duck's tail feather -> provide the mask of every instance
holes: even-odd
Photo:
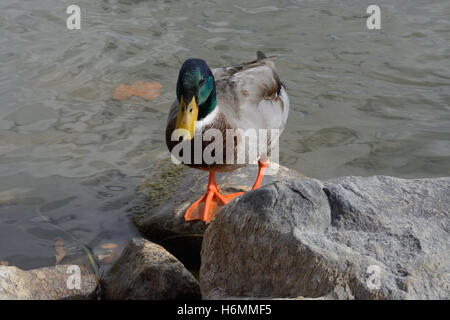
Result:
[[[263,52],[259,50],[257,52],[257,60],[261,60],[267,58],[266,54]]]
[[[254,61],[256,62],[261,60],[268,59],[277,58],[277,55],[268,56],[263,52],[259,50],[257,52],[257,60]]]

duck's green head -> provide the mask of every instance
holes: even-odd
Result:
[[[210,69],[204,60],[198,59],[188,59],[183,64],[180,70],[176,88],[179,105],[179,109],[175,129],[183,129],[189,132],[191,136],[181,135],[180,138],[187,139],[193,139],[195,128],[195,122],[204,118],[216,108],[216,93],[214,77]]]

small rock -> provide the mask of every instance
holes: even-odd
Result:
[[[73,266],[65,265],[59,265],[52,267],[48,267],[25,271],[13,266],[0,266],[0,300],[73,300],[71,299],[84,300],[95,299],[98,281],[95,275],[89,273],[80,266],[76,266],[80,272],[80,288],[76,289],[76,280],[72,281],[68,278],[76,276],[76,272],[73,271]],[[75,289],[69,289],[74,283]]]
[[[242,196],[223,208],[205,231],[201,256],[200,283],[203,298],[212,299],[239,297],[350,299],[449,299],[450,285],[450,267],[448,234],[450,230],[450,178],[422,179],[409,180],[383,176],[367,177],[345,177],[323,182],[312,179],[304,179],[293,182],[277,182]]]
[[[132,217],[134,223],[143,236],[163,246],[178,258],[189,268],[196,269],[200,268],[200,252],[206,224],[201,221],[185,222],[184,217],[185,212],[191,204],[205,193],[208,180],[208,172],[179,165],[173,164],[169,158],[159,162],[152,170],[152,174],[140,187],[141,193],[132,209],[133,213]],[[258,169],[256,165],[250,165],[232,172],[216,174],[216,179],[220,189],[224,194],[242,191],[249,191],[256,178]],[[294,170],[279,166],[279,169],[275,175],[266,175],[263,180],[263,185],[277,181],[288,181],[305,177]]]
[[[165,299],[200,299],[200,291],[198,282],[190,272],[184,267],[182,263],[160,246],[144,239],[139,239],[135,238],[130,241],[119,258],[110,270],[108,276],[104,281],[103,294],[104,299],[123,300],[148,299],[154,300]]]

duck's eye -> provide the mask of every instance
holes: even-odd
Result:
[[[201,79],[199,82],[199,86],[203,86],[205,82],[205,79]]]
[[[189,112],[192,113],[192,108],[191,109],[190,107]]]

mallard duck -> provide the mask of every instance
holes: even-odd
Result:
[[[176,99],[170,108],[166,130],[166,143],[173,158],[193,168],[209,171],[208,187],[206,193],[189,207],[185,214],[185,221],[200,220],[208,223],[214,216],[218,205],[224,205],[242,192],[225,195],[221,193],[215,180],[215,172],[228,172],[251,163],[258,161],[258,176],[251,190],[259,188],[272,150],[285,126],[289,109],[289,99],[284,86],[276,73],[274,63],[259,50],[256,60],[234,66],[211,69],[203,59],[188,59],[181,66],[176,87]],[[250,132],[264,132],[257,136],[258,142],[250,139]],[[257,143],[265,143],[264,148],[255,148]],[[208,159],[204,154],[209,154],[214,160]]]

